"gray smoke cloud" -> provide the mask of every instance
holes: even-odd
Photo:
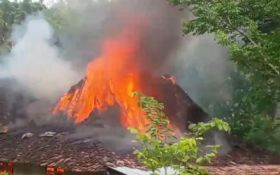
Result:
[[[105,39],[116,34],[122,30],[126,20],[135,19],[135,21],[140,20],[136,17],[140,15],[149,19],[150,23],[143,33],[141,42],[140,57],[143,67],[156,74],[170,73],[175,75],[179,83],[197,103],[201,105],[205,108],[209,108],[208,104],[212,102],[223,102],[231,98],[231,87],[226,84],[227,79],[233,67],[232,63],[228,59],[227,50],[216,43],[212,35],[196,36],[183,36],[182,29],[182,21],[186,18],[193,18],[189,11],[180,12],[169,4],[166,0],[132,0],[96,1],[88,0],[82,1],[72,0],[68,0],[68,8],[75,17],[77,23],[71,23],[67,29],[63,31],[60,37],[63,46],[66,51],[67,58],[71,59],[76,66],[84,70],[88,62],[100,54],[102,43]],[[210,100],[206,105],[205,99]]]
[[[73,20],[69,21],[69,25],[61,32],[59,36],[65,51],[66,57],[72,60],[76,66],[84,70],[88,62],[100,55],[102,44],[105,39],[117,35],[127,26],[127,22],[131,22],[142,25],[147,18],[149,24],[141,29],[141,37],[139,54],[138,54],[144,69],[147,67],[161,72],[164,64],[169,58],[170,53],[177,48],[181,40],[181,25],[182,13],[173,7],[166,0],[132,0],[98,1],[87,0],[83,1],[73,0],[67,0],[67,8],[73,16]],[[66,5],[59,4],[53,8],[61,8]]]
[[[197,36],[187,36],[184,41],[180,48],[174,55],[176,61],[173,68],[173,71],[177,78],[179,83],[196,102],[206,109],[210,107],[211,103],[223,103],[231,98],[232,91],[232,87],[227,83],[229,77],[234,68],[234,64],[228,59],[228,53],[226,49],[218,45],[214,39],[214,35],[208,34],[207,35]]]
[[[27,17],[23,24],[14,27],[12,34],[12,40],[14,45],[9,55],[4,57],[4,63],[2,66],[2,70],[1,77],[12,77],[26,89],[28,90],[30,94],[37,98],[53,100],[57,98],[61,95],[74,83],[79,79],[78,75],[73,69],[69,63],[62,58],[57,47],[54,44],[52,40],[53,36],[53,30],[43,16],[38,14],[39,15]]]
[[[28,17],[22,24],[14,26],[11,36],[13,46],[9,54],[2,57],[2,63],[0,66],[0,86],[6,87],[6,92],[0,92],[3,94],[10,92],[14,94],[9,95],[5,95],[8,111],[13,114],[9,117],[13,117],[11,125],[10,123],[10,128],[22,127],[32,121],[39,125],[41,125],[52,121],[57,122],[51,115],[51,109],[55,101],[67,91],[74,83],[80,79],[80,75],[73,69],[71,64],[62,56],[60,49],[55,45],[54,32],[52,28],[42,14],[35,14]],[[2,83],[9,79],[13,81],[5,85]]]

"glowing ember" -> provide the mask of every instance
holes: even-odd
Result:
[[[54,114],[61,112],[64,112],[77,123],[80,123],[84,121],[89,117],[91,112],[97,110],[102,112],[115,105],[120,107],[121,124],[125,127],[130,127],[137,128],[143,131],[148,122],[137,105],[137,99],[131,96],[131,92],[138,91],[142,92],[141,83],[140,85],[141,74],[139,68],[137,54],[139,49],[141,33],[139,25],[134,24],[128,24],[119,36],[108,39],[104,42],[100,57],[94,59],[88,66],[86,76],[84,80],[80,82],[79,86],[75,87],[62,97],[54,109]]]

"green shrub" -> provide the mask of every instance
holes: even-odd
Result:
[[[191,124],[189,127],[191,133],[180,138],[176,138],[174,132],[170,126],[169,122],[164,113],[164,105],[153,98],[145,96],[139,93],[133,94],[139,98],[139,107],[141,107],[145,113],[150,123],[148,127],[147,132],[143,133],[134,128],[130,131],[136,135],[136,139],[142,146],[142,150],[136,150],[135,153],[140,162],[144,164],[155,175],[159,174],[159,168],[163,168],[165,171],[165,175],[167,175],[167,168],[169,167],[175,170],[175,174],[182,175],[204,175],[208,174],[207,169],[202,166],[206,163],[210,163],[212,159],[216,157],[219,145],[210,145],[206,146],[211,150],[206,153],[200,149],[204,134],[210,130],[215,129],[228,132],[230,131],[229,125],[221,120],[216,118],[206,123]]]
[[[280,121],[276,117],[272,117],[274,108],[274,105],[268,99],[274,99],[268,93],[264,92],[258,88],[250,87],[246,81],[246,80],[235,77],[231,80],[235,81],[232,83],[239,86],[234,90],[233,95],[231,101],[220,107],[223,111],[227,111],[220,115],[225,115],[225,120],[229,123],[232,130],[232,134],[236,135],[243,139],[247,142],[254,144],[268,150],[275,152],[280,152]]]
[[[246,142],[251,143],[268,150],[271,151],[280,153],[280,120],[271,118],[272,117],[266,116],[259,116],[255,116],[247,117],[246,119],[242,119],[239,117],[235,117],[229,118],[228,122],[229,122],[234,133],[243,138]]]

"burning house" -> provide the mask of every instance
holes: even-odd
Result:
[[[165,112],[173,128],[179,132],[186,132],[188,124],[207,120],[208,116],[199,105],[194,102],[176,79],[176,54],[184,40],[181,34],[181,17],[182,13],[171,7],[167,2],[159,0],[121,0],[110,2],[84,2],[73,1],[73,4],[68,4],[70,9],[74,11],[79,22],[71,21],[71,25],[65,27],[58,37],[62,48],[58,47],[53,40],[54,30],[41,14],[27,18],[23,25],[15,27],[13,34],[15,42],[10,54],[5,59],[6,78],[12,78],[17,83],[9,83],[0,93],[4,98],[0,102],[0,115],[5,116],[11,116],[5,124],[3,131],[10,133],[0,135],[0,150],[0,158],[22,162],[26,160],[38,163],[43,166],[50,165],[63,167],[77,171],[103,170],[108,166],[124,166],[135,167],[139,166],[135,158],[130,155],[119,154],[107,148],[102,139],[109,138],[111,147],[117,147],[117,140],[124,140],[122,144],[132,148],[130,144],[131,140],[123,139],[128,132],[126,128],[136,128],[144,132],[149,121],[137,104],[137,98],[130,96],[134,92],[140,92],[146,95],[154,97],[165,105]],[[7,93],[13,86],[17,86],[16,92],[20,94],[21,100],[13,99]],[[116,126],[126,133],[119,137],[115,129]],[[90,127],[90,131],[87,135],[83,129],[85,125]],[[106,125],[108,132],[104,132],[102,125]],[[101,120],[101,126],[96,125]],[[11,131],[6,131],[8,126]],[[48,135],[43,133],[53,133]],[[58,122],[61,118],[62,122]]]
[[[174,77],[167,75],[163,76],[155,75],[153,71],[142,67],[141,48],[141,33],[144,27],[138,24],[138,22],[132,21],[124,25],[122,30],[118,36],[105,40],[103,44],[101,55],[89,63],[85,78],[71,88],[58,102],[53,111],[54,115],[60,112],[66,113],[69,118],[73,119],[76,123],[80,123],[86,120],[95,111],[104,112],[114,106],[118,106],[120,113],[115,115],[114,118],[119,116],[121,125],[125,128],[136,128],[140,130],[145,131],[148,121],[143,113],[137,104],[137,99],[131,95],[134,92],[140,92],[155,97],[166,105],[166,109],[171,123],[182,131],[186,129],[188,122],[198,122],[206,119],[207,115],[199,106],[195,104],[179,85],[177,85]]]

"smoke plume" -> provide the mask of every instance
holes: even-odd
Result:
[[[179,11],[173,7],[165,0],[114,0],[110,1],[76,0],[67,0],[59,3],[53,6],[52,10],[62,11],[63,27],[56,33],[57,41],[54,38],[54,31],[48,22],[44,19],[43,15],[36,15],[28,17],[21,25],[13,27],[12,38],[14,44],[10,54],[4,57],[4,63],[0,68],[0,78],[13,78],[19,83],[21,88],[37,99],[39,100],[29,105],[25,110],[30,118],[37,120],[40,118],[48,118],[50,109],[55,101],[73,85],[81,79],[84,75],[87,65],[92,59],[97,58],[100,54],[103,41],[120,33],[128,20],[143,26],[138,57],[141,61],[141,69],[157,75],[168,73],[174,74],[177,78],[179,83],[197,103],[204,106],[202,98],[206,98],[211,101],[230,98],[231,90],[225,83],[231,68],[231,63],[227,62],[227,52],[216,44],[212,36],[193,37],[187,36],[183,37],[182,30],[182,20],[186,13]],[[86,136],[101,133],[103,138],[111,138],[109,135],[115,133],[106,126],[104,130],[100,129],[91,130],[87,128],[78,130],[77,137],[81,137],[84,132]],[[104,137],[104,133],[108,133],[108,137]],[[41,120],[37,121],[40,125]],[[123,141],[126,143],[125,136]],[[67,13],[63,13],[66,9]]]
[[[53,120],[50,114],[51,109],[53,104],[60,96],[64,94],[71,85],[80,79],[80,77],[67,60],[63,58],[59,49],[55,44],[54,35],[54,31],[41,14],[36,14],[26,18],[26,19],[22,24],[14,26],[11,36],[13,46],[9,54],[1,58],[3,62],[0,66],[0,86],[6,87],[1,94],[4,94],[8,105],[7,108],[14,122],[10,124],[10,128],[20,127],[25,125],[32,121],[40,125]],[[5,80],[14,80],[4,84]],[[10,92],[11,96],[6,94]]]
[[[228,58],[228,54],[226,49],[218,45],[215,41],[213,35],[205,35],[201,36],[187,36],[183,43],[174,56],[176,59],[173,69],[173,71],[177,78],[179,83],[197,103],[206,109],[210,107],[209,104],[218,103],[223,103],[231,98],[232,88],[228,83],[228,78],[233,70],[234,66],[232,62]]]
[[[66,57],[70,59],[83,70],[84,70],[88,62],[99,56],[104,40],[119,34],[128,21],[132,21],[137,24],[138,24],[142,34],[141,39],[141,46],[138,54],[141,59],[143,69],[157,70],[157,72],[161,72],[171,52],[176,50],[182,38],[181,35],[181,25],[182,13],[172,7],[166,0],[117,0],[109,2],[107,1],[96,1],[96,2],[89,0],[84,1],[68,0],[67,8],[72,16],[77,22],[71,21],[67,27],[60,33],[60,39],[65,50]],[[53,8],[62,8],[63,4]]]
[[[14,27],[12,34],[12,40],[14,44],[10,54],[4,57],[4,65],[2,65],[4,73],[1,75],[7,77],[11,77],[17,81],[25,89],[27,89],[30,94],[36,98],[53,100],[63,94],[73,83],[79,79],[76,72],[74,72],[69,63],[62,58],[57,47],[54,45],[53,38],[53,30],[43,17],[42,15],[37,15],[35,16],[31,16],[26,19],[23,24]]]
[[[183,87],[194,100],[205,108],[212,102],[223,102],[231,97],[231,88],[226,83],[228,77],[232,68],[232,63],[228,61],[227,50],[221,47],[214,41],[213,36],[208,35],[197,37],[187,36],[183,36],[182,29],[182,22],[184,18],[192,18],[189,11],[180,12],[169,4],[166,0],[130,0],[100,1],[94,2],[89,0],[87,1],[68,0],[68,9],[70,9],[72,16],[79,22],[75,23],[71,21],[69,26],[63,31],[60,37],[67,58],[71,60],[80,70],[84,70],[89,61],[99,56],[101,50],[102,42],[109,37],[119,33],[127,20],[133,20],[140,23],[144,21],[139,21],[139,15],[144,20],[149,21],[141,38],[141,47],[139,56],[144,69],[151,71],[156,74],[170,73],[176,76],[179,84]],[[59,5],[54,8],[61,8]],[[205,100],[209,101],[206,105]]]

